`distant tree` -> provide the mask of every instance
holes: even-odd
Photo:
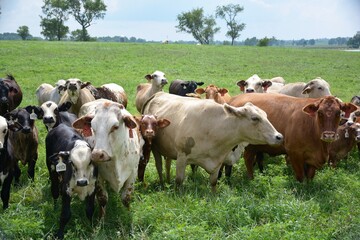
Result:
[[[347,45],[351,48],[359,48],[360,46],[360,30],[359,32],[347,41]]]
[[[89,41],[90,37],[87,31],[87,28],[91,26],[93,21],[96,19],[103,19],[105,15],[107,5],[106,7],[105,3],[101,0],[67,0],[69,3],[70,10],[69,11],[74,17],[75,19],[81,26],[82,27],[80,36],[78,36],[80,41]]]
[[[315,46],[315,40],[314,39],[310,39],[309,41],[308,39],[308,44],[313,46],[314,44]]]
[[[240,32],[245,28],[245,24],[241,23],[236,20],[237,15],[245,9],[238,4],[229,4],[227,5],[221,6],[217,6],[216,11],[216,17],[219,17],[225,20],[228,30],[226,34],[226,36],[227,36],[231,38],[231,45],[234,45],[234,41],[240,36]]]
[[[264,38],[259,40],[257,44],[257,46],[262,46],[260,47],[264,46],[268,46],[269,45],[270,39],[266,37],[264,37]]]
[[[40,25],[44,31],[40,32],[48,39],[51,40],[55,40],[55,39],[59,41],[65,37],[69,31],[68,27],[64,25],[64,22],[68,20],[69,10],[69,2],[66,0],[44,0],[44,5],[42,6],[42,10],[45,15],[45,17],[40,16],[41,20]]]
[[[250,38],[245,39],[244,44],[244,45],[249,46],[256,46],[258,42],[258,39],[255,37],[252,38],[248,39]]]
[[[191,11],[182,13],[177,16],[177,19],[179,22],[178,26],[175,27],[181,32],[191,33],[194,38],[202,44],[209,44],[213,40],[214,34],[218,32],[221,28],[216,27],[216,23],[215,19],[211,16],[205,17],[203,12],[203,8],[198,8]]]
[[[25,40],[31,37],[31,35],[30,35],[28,26],[20,26],[17,31],[18,35],[20,36],[22,40]]]

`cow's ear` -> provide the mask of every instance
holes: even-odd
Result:
[[[139,127],[141,126],[141,120],[143,117],[144,116],[139,117],[141,116],[133,116],[136,122]]]
[[[136,121],[133,120],[132,117],[125,115],[127,116],[123,116],[123,120],[125,124],[125,126],[131,129],[136,128],[137,126]]]
[[[236,85],[239,86],[241,91],[244,92],[245,91],[246,81],[245,80],[241,80],[237,82]]]
[[[201,95],[201,94],[205,93],[205,89],[201,88],[197,88],[195,91],[196,93]]]
[[[67,101],[58,106],[58,111],[61,112],[67,111],[71,108],[72,104],[70,101]]]
[[[312,82],[308,82],[310,83],[307,83],[304,87],[302,91],[302,94],[309,94],[312,90]]]
[[[228,90],[226,88],[222,88],[217,91],[222,95],[220,96],[224,96],[227,92],[228,94]]]
[[[235,114],[236,116],[237,110],[239,108],[236,108],[226,103],[224,103],[224,105],[223,105],[225,110],[229,113],[231,114]]]
[[[145,74],[145,79],[148,79],[146,80],[151,81],[152,77],[152,75],[148,74],[146,76]]]
[[[203,82],[197,82],[195,83],[199,86],[201,86],[205,83]]]
[[[266,92],[268,88],[272,85],[272,82],[270,81],[264,81],[262,84],[263,89],[264,87],[264,92]]]
[[[158,127],[160,128],[164,128],[168,126],[169,124],[170,126],[170,121],[167,119],[160,119],[156,122],[158,123]]]
[[[312,103],[307,105],[301,110],[305,113],[313,117],[314,117],[319,107],[319,105],[317,104]]]
[[[351,113],[357,110],[357,109],[356,105],[355,105],[351,103],[341,103],[341,107],[340,107],[343,112],[345,112],[345,116],[343,117],[347,118],[349,117]]]
[[[76,120],[72,125],[76,130],[79,130],[84,137],[88,137],[92,136],[91,125],[91,120],[94,118],[91,116],[85,116]]]
[[[16,132],[20,130],[21,130],[21,125],[19,125],[18,120],[16,116],[17,115],[12,112],[9,112],[4,115],[5,119],[6,118],[9,130],[14,131],[12,132]]]
[[[28,105],[30,106],[26,106],[24,109],[30,114],[30,118],[31,120],[35,120],[40,119],[38,116],[39,111],[40,113],[39,107],[35,106],[34,106]]]
[[[92,82],[82,82],[81,85],[81,89],[82,89],[92,84],[90,83]]]
[[[60,151],[58,154],[59,158],[61,158],[64,163],[67,164],[70,162],[70,157],[69,159],[70,153],[69,151]]]

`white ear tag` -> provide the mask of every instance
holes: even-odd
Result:
[[[32,112],[30,115],[30,119],[33,120],[37,120],[37,114],[33,112],[35,111],[33,109]]]
[[[12,116],[10,116],[10,120],[8,122],[9,125],[13,125],[14,123]]]
[[[183,89],[187,89],[187,88],[184,84]]]
[[[61,161],[63,160],[60,160],[58,164],[56,166],[56,172],[62,172],[66,171],[66,164]]]
[[[349,138],[348,128],[347,130],[346,128],[345,134],[345,138]]]

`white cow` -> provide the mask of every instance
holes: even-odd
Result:
[[[105,214],[105,208],[108,198],[105,186],[106,181],[114,191],[118,192],[122,189],[122,201],[125,206],[129,207],[130,201],[130,197],[134,187],[134,182],[136,178],[140,155],[142,146],[140,142],[141,138],[137,124],[133,116],[121,104],[110,101],[99,101],[98,105],[95,107],[95,111],[80,118],[73,124],[74,128],[82,130],[83,135],[89,136],[93,135],[95,142],[91,157],[93,161],[98,163],[99,175],[99,189],[97,193],[99,202],[101,207],[101,215]]]
[[[142,107],[145,102],[154,94],[163,90],[164,85],[168,83],[164,73],[160,71],[156,71],[152,74],[149,74],[144,77],[151,83],[149,83],[141,84],[137,86],[136,101],[136,107],[139,112],[141,112]]]
[[[241,80],[237,82],[237,84],[240,88],[241,91],[245,93],[254,93],[254,92],[258,93],[273,92],[278,90],[284,86],[285,80],[281,77],[277,77],[270,79],[262,79],[256,74],[255,74],[246,80]]]
[[[65,85],[66,85],[66,81],[62,79],[60,79],[55,83],[55,87],[49,84],[45,83],[41,84],[37,89],[36,91],[36,95],[38,102],[39,107],[42,104],[47,101],[51,101],[57,103],[60,101],[61,97],[64,93],[66,88]]]
[[[160,92],[155,94],[143,107],[143,114],[153,114],[160,118],[167,118],[171,123],[167,128],[160,129],[154,140],[152,149],[157,164],[162,161],[161,156],[171,159],[176,159],[176,183],[181,185],[185,176],[185,169],[186,165],[191,164],[197,165],[205,169],[210,175],[210,182],[212,186],[212,190],[215,191],[219,170],[227,154],[237,145],[241,143],[272,144],[280,144],[283,139],[282,135],[275,129],[267,119],[264,111],[250,103],[245,104],[243,107],[232,107],[226,103],[222,105],[211,100],[192,98],[186,98],[172,94]],[[158,170],[159,175],[163,173],[158,168]]]
[[[286,84],[278,93],[296,97],[306,98],[319,98],[325,96],[331,95],[330,89],[330,85],[323,79],[319,77],[318,77],[306,83],[302,82],[292,83]]]

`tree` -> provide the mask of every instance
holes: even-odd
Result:
[[[266,37],[264,38],[259,40],[257,44],[259,46],[268,46],[271,39],[270,39]]]
[[[356,35],[348,40],[347,45],[351,48],[359,48],[360,46],[360,30]]]
[[[177,16],[179,23],[176,27],[181,32],[191,33],[196,40],[203,44],[209,44],[213,40],[214,34],[218,32],[221,28],[216,27],[215,19],[211,16],[205,17],[203,13],[203,8],[198,8],[191,11],[182,13]]]
[[[59,41],[65,37],[69,31],[68,27],[64,25],[64,22],[68,20],[69,10],[69,4],[67,0],[44,0],[44,6],[42,6],[42,11],[46,16],[44,17],[40,16],[41,20],[40,26],[42,27],[43,31],[41,32],[44,36],[50,40],[54,40],[56,39]]]
[[[226,34],[226,36],[230,37],[231,39],[231,45],[234,45],[234,40],[240,36],[240,32],[245,28],[245,24],[237,21],[236,20],[237,15],[245,9],[238,4],[227,4],[229,5],[222,6],[218,6],[216,10],[216,16],[221,18],[224,19],[227,25],[228,30]]]
[[[20,26],[17,31],[18,35],[20,36],[22,40],[25,40],[31,37],[31,35],[30,35],[28,26]]]
[[[93,21],[96,19],[103,19],[105,15],[106,7],[105,3],[101,0],[67,0],[69,3],[70,8],[70,12],[74,17],[76,21],[80,24],[82,28],[81,30],[80,41],[89,41],[90,37],[87,31],[87,28],[91,26]]]

